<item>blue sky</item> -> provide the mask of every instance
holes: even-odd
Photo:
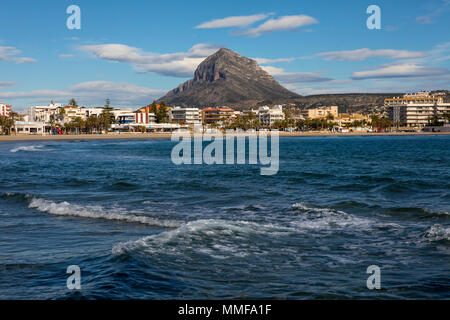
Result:
[[[14,106],[16,110],[25,110],[28,106],[46,104],[52,99],[63,104],[73,97],[82,105],[89,106],[103,105],[105,99],[110,98],[113,106],[135,107],[146,104],[190,78],[198,63],[221,47],[226,47],[248,57],[257,59],[261,66],[289,89],[303,95],[329,93],[370,92],[407,92],[431,89],[450,89],[450,20],[450,0],[408,1],[320,1],[232,1],[114,1],[62,0],[30,1],[17,0],[1,2],[0,18],[3,26],[0,32],[0,101]],[[377,4],[381,10],[381,30],[369,30],[366,25],[368,5]],[[81,8],[81,30],[68,30],[66,8],[74,4]]]

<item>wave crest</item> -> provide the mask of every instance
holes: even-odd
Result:
[[[442,240],[450,241],[450,227],[445,227],[441,225],[437,224],[435,224],[426,231],[424,236],[427,240],[432,241],[444,241]]]
[[[32,146],[22,146],[11,149],[10,152],[15,153],[20,151],[33,152],[38,152],[51,151],[51,149],[43,149],[46,147],[43,145],[38,145],[34,146],[34,145]]]
[[[44,199],[32,197],[28,207],[39,211],[62,216],[73,216],[87,218],[102,219],[120,221],[135,223],[140,223],[158,227],[176,228],[180,226],[183,222],[172,220],[163,220],[146,216],[141,216],[116,212],[123,210],[115,209],[107,210],[100,206],[83,206],[69,203],[65,201],[59,203]]]
[[[258,243],[268,236],[273,236],[277,237],[295,232],[295,229],[269,224],[262,224],[246,221],[234,221],[214,219],[203,219],[189,222],[176,229],[152,235],[133,241],[122,242],[112,248],[112,253],[116,255],[125,254],[137,250],[152,254],[157,253],[176,255],[180,254],[180,251],[189,250],[209,255],[215,258],[224,258],[230,255],[237,257],[245,256],[254,249],[258,247]]]

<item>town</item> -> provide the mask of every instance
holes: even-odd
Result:
[[[197,108],[191,107],[168,106],[163,102],[151,104],[140,108],[113,108],[108,98],[103,107],[80,107],[75,99],[71,99],[66,106],[52,101],[49,105],[29,107],[27,114],[21,114],[13,111],[12,106],[0,102],[0,133],[4,135],[67,135],[118,133],[172,132],[176,130],[193,130],[198,127],[205,132],[234,129],[251,130],[266,130],[275,129],[291,132],[302,132],[309,131],[346,133],[351,132],[450,132],[450,103],[445,102],[441,93],[420,92],[413,94],[406,94],[402,97],[386,98],[379,111],[355,113],[349,112],[341,112],[340,106],[322,106],[306,109],[302,109],[287,105],[262,106],[245,110],[236,110],[226,106]]]

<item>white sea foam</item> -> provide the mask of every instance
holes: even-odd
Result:
[[[112,253],[118,255],[131,251],[139,249],[151,254],[156,253],[172,254],[175,255],[180,254],[180,250],[192,250],[210,255],[211,257],[222,258],[228,256],[241,257],[246,256],[249,252],[253,252],[258,243],[251,243],[250,238],[256,235],[267,237],[277,237],[295,232],[295,229],[271,224],[262,224],[246,221],[233,221],[214,219],[206,219],[204,220],[197,220],[189,222],[176,229],[145,237],[134,241],[130,241],[119,244],[112,248]]]
[[[427,208],[425,208],[424,211],[430,214],[438,215],[439,216],[443,216],[450,215],[450,212],[447,211],[435,210]]]
[[[37,146],[31,145],[33,146],[22,146],[11,149],[10,152],[11,152],[15,153],[20,151],[33,152],[38,152],[51,151],[51,149],[44,149],[45,146],[41,145],[35,145]]]
[[[431,227],[425,232],[425,238],[429,241],[437,241],[446,240],[450,241],[450,227],[445,227],[441,225],[437,224],[436,224]]]
[[[366,231],[375,228],[387,228],[398,229],[402,227],[394,223],[384,223],[365,218],[356,217],[343,211],[336,210],[329,208],[322,208],[310,207],[303,203],[295,203],[292,207],[302,211],[303,215],[300,215],[300,219],[291,223],[294,226],[299,228],[321,230],[328,230],[338,228],[352,228],[352,230]]]
[[[29,207],[40,211],[62,216],[73,216],[86,218],[103,219],[121,221],[133,223],[140,223],[160,227],[176,228],[184,223],[180,221],[159,219],[146,216],[140,216],[127,213],[121,213],[125,210],[114,208],[108,210],[100,206],[84,206],[73,204],[66,202],[59,202],[59,203],[44,199],[32,197],[29,206]]]

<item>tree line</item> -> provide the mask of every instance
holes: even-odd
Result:
[[[14,128],[15,121],[20,120],[18,114],[14,112],[10,112],[8,116],[0,116],[0,133],[6,135],[12,134],[11,133],[13,126]]]

